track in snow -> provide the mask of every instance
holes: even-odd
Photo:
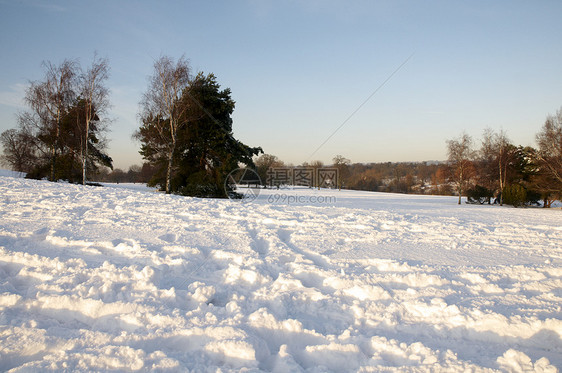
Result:
[[[307,371],[405,370],[468,369],[483,371],[521,367],[533,370],[552,369],[562,366],[562,230],[559,210],[501,208],[494,206],[455,205],[455,198],[321,190],[263,191],[254,203],[195,199],[124,188],[100,188],[0,177],[0,370],[58,370],[155,369],[163,371],[194,370]],[[298,204],[270,203],[279,193],[306,197]],[[328,203],[310,203],[325,196],[336,197]]]

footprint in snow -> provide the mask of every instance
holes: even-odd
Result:
[[[169,243],[172,243],[176,241],[177,239],[177,238],[176,234],[172,233],[168,233],[163,235],[162,235],[158,237],[159,239]]]
[[[269,252],[270,245],[269,241],[259,236],[257,231],[254,229],[248,229],[248,232],[251,240],[250,247],[259,254],[262,255],[267,255]]]
[[[278,236],[281,241],[287,244],[290,243],[291,239],[292,231],[284,229],[279,229],[278,232]]]

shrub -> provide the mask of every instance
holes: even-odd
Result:
[[[503,191],[503,203],[517,207],[524,205],[527,201],[527,193],[526,189],[522,186],[518,184],[513,184],[505,187]]]
[[[486,203],[490,204],[491,197],[493,197],[493,192],[485,187],[477,185],[475,187],[468,190],[467,193],[467,203],[476,204],[476,203],[481,204]]]

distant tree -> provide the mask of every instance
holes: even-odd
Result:
[[[268,175],[268,171],[273,168],[284,167],[284,164],[277,156],[269,154],[263,154],[255,160],[256,171],[261,179],[262,185],[267,186]]]
[[[350,171],[350,175],[348,181],[347,188],[352,189],[358,190],[377,191],[381,185],[383,176],[382,176],[380,171],[375,168],[378,168],[374,165],[353,164],[349,166]]]
[[[416,162],[402,162],[398,163],[390,162],[384,162],[382,163],[372,163],[368,164],[356,163],[347,165],[343,170],[347,190],[348,189],[389,192],[412,193],[432,193],[451,194],[447,179],[446,168],[443,164],[424,162],[420,163]],[[432,185],[425,185],[426,181]]]
[[[468,134],[464,133],[457,139],[447,140],[448,159],[451,170],[451,176],[457,187],[457,192],[459,197],[458,204],[461,204],[461,199],[465,184],[473,172],[472,160],[474,156],[474,153],[472,149],[472,139]]]
[[[182,97],[184,91],[189,87],[191,69],[183,56],[176,63],[169,56],[163,56],[154,62],[154,71],[149,80],[148,90],[144,93],[141,103],[141,120],[143,124],[138,137],[144,142],[142,152],[147,159],[166,162],[165,181],[165,192],[170,194],[173,167],[179,129],[187,125],[188,119],[185,114],[188,108],[188,101]]]
[[[142,169],[142,167],[138,165],[131,165],[128,170],[127,173],[127,178],[129,182],[135,183],[139,182],[140,177]]]
[[[448,177],[448,168],[444,165],[440,165],[442,166],[437,167],[431,178],[431,182],[434,190],[439,194],[440,194],[440,189],[445,185],[449,186],[446,184]]]
[[[435,171],[435,167],[430,165],[426,162],[421,162],[423,163],[419,164],[418,171],[418,176],[421,182],[426,183],[430,183],[431,181],[432,176]]]
[[[415,177],[412,172],[408,173],[407,173],[403,180],[405,193],[409,193],[411,192],[414,185],[415,185],[416,179],[415,181]]]
[[[314,171],[314,175],[319,175],[318,174],[318,169],[325,167],[323,162],[319,160],[316,160],[309,163],[307,162],[303,163],[303,167],[312,168]],[[320,189],[319,179],[315,176],[314,176],[314,180],[316,184],[317,185],[313,185],[319,189]]]
[[[556,115],[549,115],[546,120],[541,130],[536,137],[539,148],[536,154],[538,171],[539,175],[534,181],[538,182],[543,193],[554,195],[559,199],[562,195],[562,108],[557,111]]]
[[[478,158],[475,163],[477,183],[479,187],[473,190],[473,198],[482,193],[486,195],[490,194],[489,191],[492,191],[492,196],[499,193],[501,189],[498,190],[498,184],[497,182],[499,178],[498,174],[497,155],[495,143],[495,139],[496,135],[492,129],[486,128],[484,131],[482,138],[481,146],[478,152]]]
[[[92,179],[92,181],[97,182],[108,182],[109,180],[110,170],[106,168],[101,168],[97,173]]]
[[[349,165],[351,162],[350,160],[341,155],[337,155],[332,159],[333,163],[333,167],[337,169],[338,171],[338,189],[340,190],[342,189],[343,179],[348,177],[349,170],[348,169]]]
[[[119,168],[115,168],[108,176],[109,177],[109,181],[115,183],[122,183],[127,181],[127,174],[123,170]]]
[[[0,159],[2,164],[9,166],[12,170],[26,173],[31,170],[36,160],[35,147],[34,149],[33,141],[28,134],[20,130],[10,129],[0,133],[0,143],[3,149],[3,155]]]
[[[82,182],[85,186],[87,179],[87,168],[88,160],[92,161],[89,152],[89,145],[92,141],[100,139],[92,139],[92,135],[99,135],[102,129],[102,122],[99,117],[105,112],[109,105],[108,97],[109,93],[105,83],[109,76],[109,65],[107,59],[99,59],[95,55],[91,66],[85,73],[80,76],[80,96],[84,102],[83,122],[79,120],[77,123],[80,129],[82,168]],[[94,130],[92,132],[92,122],[96,122]]]

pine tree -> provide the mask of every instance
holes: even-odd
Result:
[[[235,169],[242,163],[253,167],[252,157],[262,152],[261,148],[252,148],[235,139],[232,132],[232,115],[235,105],[229,88],[221,90],[215,75],[199,73],[183,90],[177,106],[183,108],[180,115],[175,118],[176,123],[181,123],[174,132],[161,130],[171,125],[168,117],[151,114],[143,117],[141,126],[135,135],[141,142],[141,155],[156,171],[148,184],[159,187],[167,192],[202,197],[226,197],[229,189],[225,190],[225,180],[229,172]],[[168,153],[173,145],[173,153]],[[168,170],[173,169],[173,176]]]

